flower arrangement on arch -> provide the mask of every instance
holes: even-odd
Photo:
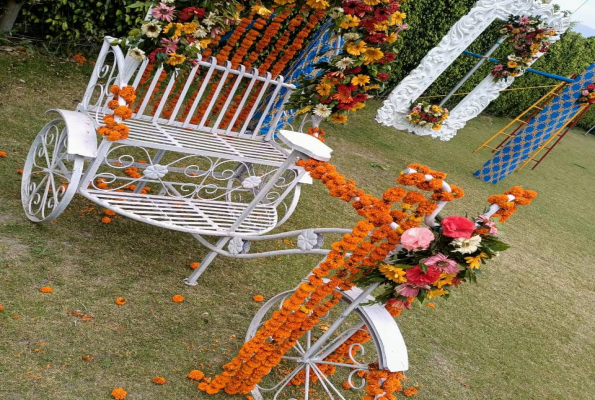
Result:
[[[505,35],[507,42],[512,44],[514,52],[507,57],[506,65],[502,63],[495,65],[491,73],[496,79],[505,79],[509,77],[516,77],[525,71],[537,57],[537,53],[544,53],[548,51],[551,43],[551,38],[557,34],[556,30],[548,27],[540,18],[533,16],[511,16],[500,32]]]
[[[447,108],[437,105],[433,105],[424,101],[425,102],[418,103],[413,106],[406,118],[411,124],[429,128],[436,130],[440,130],[444,122],[449,116],[449,111]]]
[[[389,262],[362,269],[361,276],[355,281],[364,285],[380,282],[385,290],[376,297],[376,301],[398,309],[410,309],[412,304],[416,299],[422,302],[441,297],[448,298],[452,290],[465,281],[476,282],[477,276],[482,272],[481,267],[501,253],[511,247],[500,239],[497,225],[491,218],[499,218],[502,223],[516,211],[518,205],[527,205],[538,196],[536,192],[517,186],[501,195],[491,196],[488,201],[502,208],[491,217],[484,214],[473,220],[460,216],[452,216],[441,219],[440,224],[433,228],[416,227],[407,230],[402,234],[400,247]]]
[[[133,29],[126,38],[120,39],[119,43],[128,47],[128,54],[136,60],[142,61],[148,57],[151,63],[162,65],[167,69],[192,66],[192,61],[212,42],[214,38],[226,32],[239,21],[239,12],[244,8],[239,0],[223,1],[160,0],[154,1],[138,2],[128,7],[148,5],[152,7],[149,16],[149,20],[144,22],[140,28]]]
[[[587,85],[585,89],[581,92],[581,97],[577,100],[580,105],[584,106],[595,103],[595,83],[590,83],[592,84]]]

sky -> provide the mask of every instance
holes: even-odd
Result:
[[[589,0],[579,11],[572,15],[572,19],[580,23],[588,26],[595,29],[595,0]],[[562,10],[568,10],[574,12],[577,8],[583,4],[585,0],[553,0],[551,4],[558,4]]]

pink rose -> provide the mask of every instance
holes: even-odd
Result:
[[[588,96],[589,95],[589,91],[587,90],[583,90],[581,94],[584,96]]]
[[[476,228],[475,224],[467,218],[459,216],[452,216],[443,219],[441,223],[443,230],[443,235],[449,237],[457,239],[459,238],[463,238],[467,239],[471,238]]]
[[[401,238],[401,245],[405,248],[409,250],[416,250],[420,249],[424,250],[428,248],[431,243],[435,238],[435,237],[431,230],[427,228],[411,228],[404,232]]]

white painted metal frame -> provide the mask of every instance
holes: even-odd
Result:
[[[263,400],[271,394],[273,399],[277,399],[281,393],[291,387],[288,383],[299,373],[305,370],[304,400],[310,400],[310,376],[316,376],[320,382],[329,399],[346,399],[346,389],[334,382],[317,365],[326,364],[334,365],[337,369],[343,368],[347,372],[340,375],[342,377],[348,374],[349,393],[364,389],[365,381],[355,384],[354,379],[358,371],[368,371],[368,365],[359,362],[354,358],[357,352],[365,353],[365,346],[360,343],[355,343],[350,346],[349,353],[350,363],[327,362],[326,358],[355,333],[365,329],[371,337],[379,368],[394,372],[406,371],[409,367],[407,347],[396,321],[381,304],[367,304],[375,299],[370,295],[380,284],[374,284],[364,289],[355,287],[348,291],[341,291],[343,307],[339,316],[333,321],[325,320],[326,324],[333,323],[320,337],[314,339],[309,331],[293,348],[300,355],[297,357],[284,355],[282,359],[295,362],[295,367],[280,380],[269,387],[258,385],[251,393],[256,400]],[[294,290],[281,293],[267,301],[256,314],[248,329],[245,340],[248,341],[253,338],[269,313],[282,305],[284,301],[293,294]],[[426,225],[433,227],[438,226],[436,218],[448,202],[439,202],[435,212],[424,219]],[[482,215],[489,218],[501,209],[497,204],[492,204],[488,212]],[[451,192],[451,186],[443,182],[442,191]],[[412,169],[406,169],[404,173],[411,174],[418,172]],[[356,314],[356,321],[348,320],[351,314]],[[430,175],[426,175],[427,182],[435,178]],[[328,250],[322,250],[316,254],[328,254]],[[509,201],[514,200],[514,196],[509,195]],[[346,329],[343,325],[347,323],[351,324]],[[344,229],[342,233],[351,232]],[[322,231],[314,232],[320,235]]]
[[[25,170],[22,188],[23,205],[29,218],[37,222],[54,220],[67,206],[75,193],[119,214],[146,223],[191,234],[208,247],[213,247],[202,235],[221,237],[215,248],[220,249],[232,239],[229,249],[235,249],[245,236],[253,240],[266,239],[263,235],[284,223],[296,209],[303,183],[312,183],[307,173],[294,163],[300,158],[330,159],[331,150],[313,137],[297,132],[284,131],[279,135],[283,141],[278,143],[275,136],[283,111],[270,115],[273,106],[280,101],[286,101],[295,87],[284,82],[284,77],[273,78],[270,73],[261,74],[257,69],[248,70],[242,66],[234,70],[229,62],[219,66],[216,59],[198,60],[189,72],[177,71],[164,77],[160,68],[142,85],[148,62],[139,62],[123,54],[112,38],[106,37],[83,99],[77,111],[53,110],[61,116],[42,130],[30,152]],[[133,118],[125,122],[131,132],[126,140],[111,142],[105,139],[98,145],[95,130],[103,124],[103,116],[111,112],[107,104],[114,97],[108,90],[113,84],[123,87],[129,83],[137,89],[138,99],[133,106]],[[185,281],[192,286],[218,253],[210,250],[198,269]],[[242,256],[244,248],[225,255]],[[237,107],[231,116],[226,114],[234,102]]]
[[[498,97],[501,91],[509,87],[514,81],[514,77],[496,81],[490,74],[451,111],[441,130],[435,131],[430,128],[413,125],[405,118],[410,111],[410,107],[430,86],[471,44],[494,20],[507,20],[510,15],[522,16],[523,15],[538,16],[546,23],[557,31],[559,35],[552,38],[552,42],[559,40],[560,36],[570,27],[571,21],[561,12],[555,12],[553,4],[543,4],[540,0],[479,0],[471,11],[454,25],[440,43],[425,56],[418,67],[409,74],[393,91],[378,111],[376,120],[383,125],[409,131],[421,136],[428,135],[445,141],[450,139],[472,119],[476,117],[493,101]],[[538,59],[543,54],[537,54]]]

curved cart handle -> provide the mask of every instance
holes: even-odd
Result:
[[[280,130],[278,137],[288,146],[294,150],[310,158],[325,162],[330,160],[333,150],[322,142],[314,137],[304,133],[286,130]]]

